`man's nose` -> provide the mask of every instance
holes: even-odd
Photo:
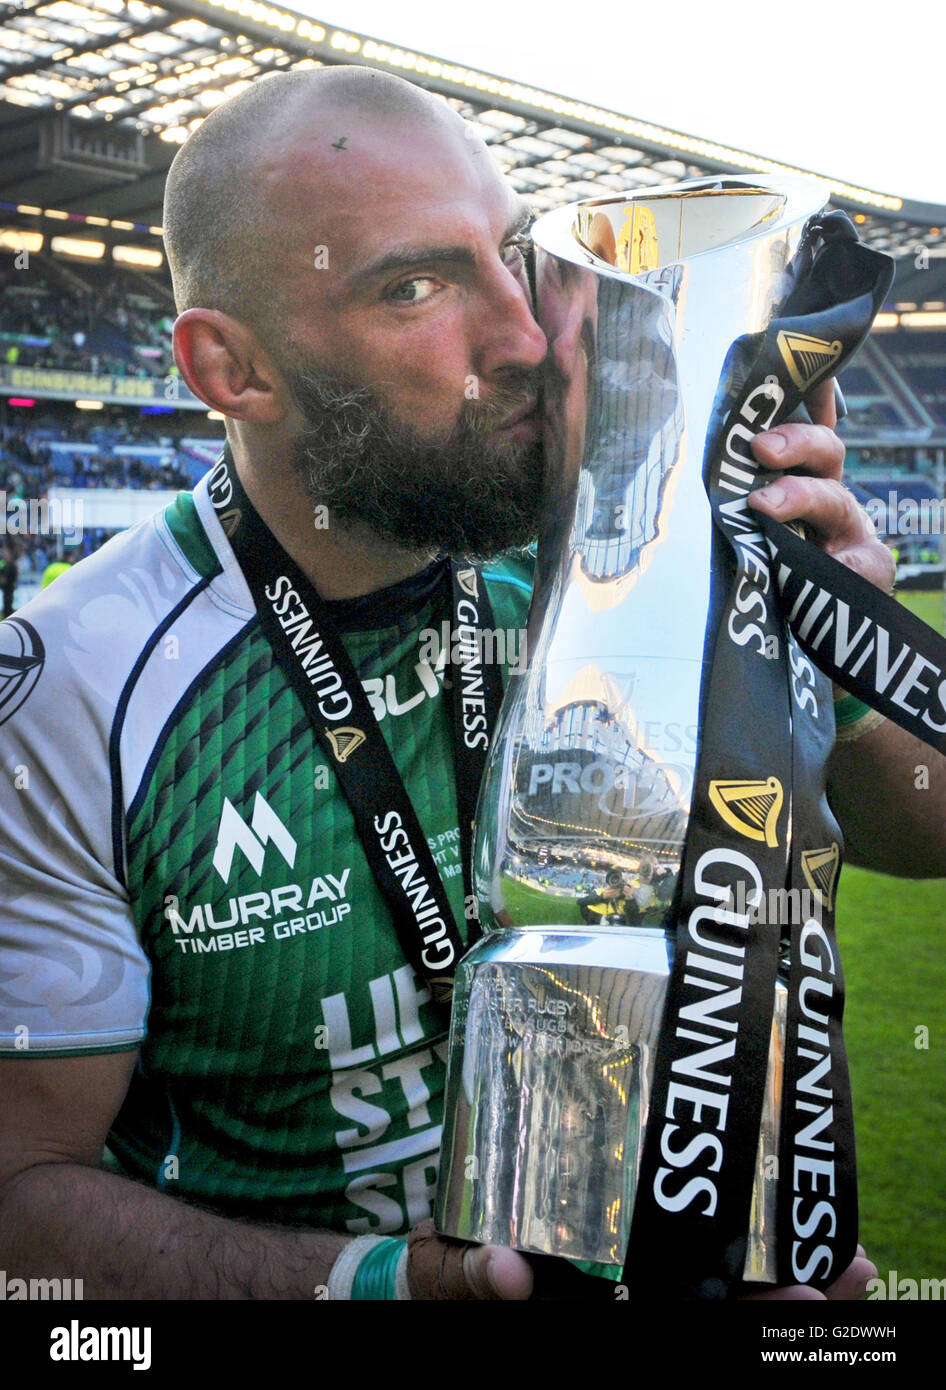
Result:
[[[485,377],[509,367],[535,369],[544,362],[548,347],[547,340],[534,315],[526,281],[502,265],[490,282],[488,294],[478,309],[474,330],[478,345],[478,368]]]

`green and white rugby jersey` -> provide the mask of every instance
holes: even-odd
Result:
[[[440,1146],[446,1043],[442,1018],[404,954],[355,832],[351,812],[260,630],[250,595],[202,484],[163,514],[109,542],[0,628],[0,1052],[25,1058],[140,1048],[140,1063],[108,1143],[127,1172],[231,1215],[325,1226],[352,1233],[404,1231],[430,1213]],[[448,699],[421,635],[450,618],[447,566],[438,565],[400,586],[331,607],[426,834],[458,921],[465,926]],[[531,588],[531,561],[526,554],[483,567],[497,629],[522,629]]]

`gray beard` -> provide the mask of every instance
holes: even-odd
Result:
[[[294,447],[292,463],[312,501],[327,506],[329,525],[367,530],[387,542],[409,550],[484,559],[531,544],[537,537],[543,492],[543,464],[541,444],[498,443],[488,432],[537,393],[537,374],[523,372],[515,384],[492,389],[487,401],[465,401],[456,425],[444,438],[428,439],[393,421],[368,388],[352,387],[319,370],[305,367],[286,373],[290,391],[306,423]]]

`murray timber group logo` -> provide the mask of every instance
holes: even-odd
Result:
[[[45,661],[45,647],[39,635],[29,622],[18,618],[9,618],[0,625],[0,725],[9,719],[23,704],[32,692],[41,674]]]
[[[258,790],[254,802],[251,820],[248,826],[229,798],[225,798],[213,859],[213,867],[226,884],[229,879],[236,850],[240,849],[258,875],[262,873],[266,846],[271,840],[289,867],[294,867],[297,848],[296,842]]]

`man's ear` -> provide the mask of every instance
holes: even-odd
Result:
[[[176,319],[173,331],[173,348],[175,360],[188,388],[209,406],[227,416],[257,424],[276,424],[284,418],[289,407],[288,393],[282,376],[253,333],[246,325],[216,310],[194,308],[185,311]]]

